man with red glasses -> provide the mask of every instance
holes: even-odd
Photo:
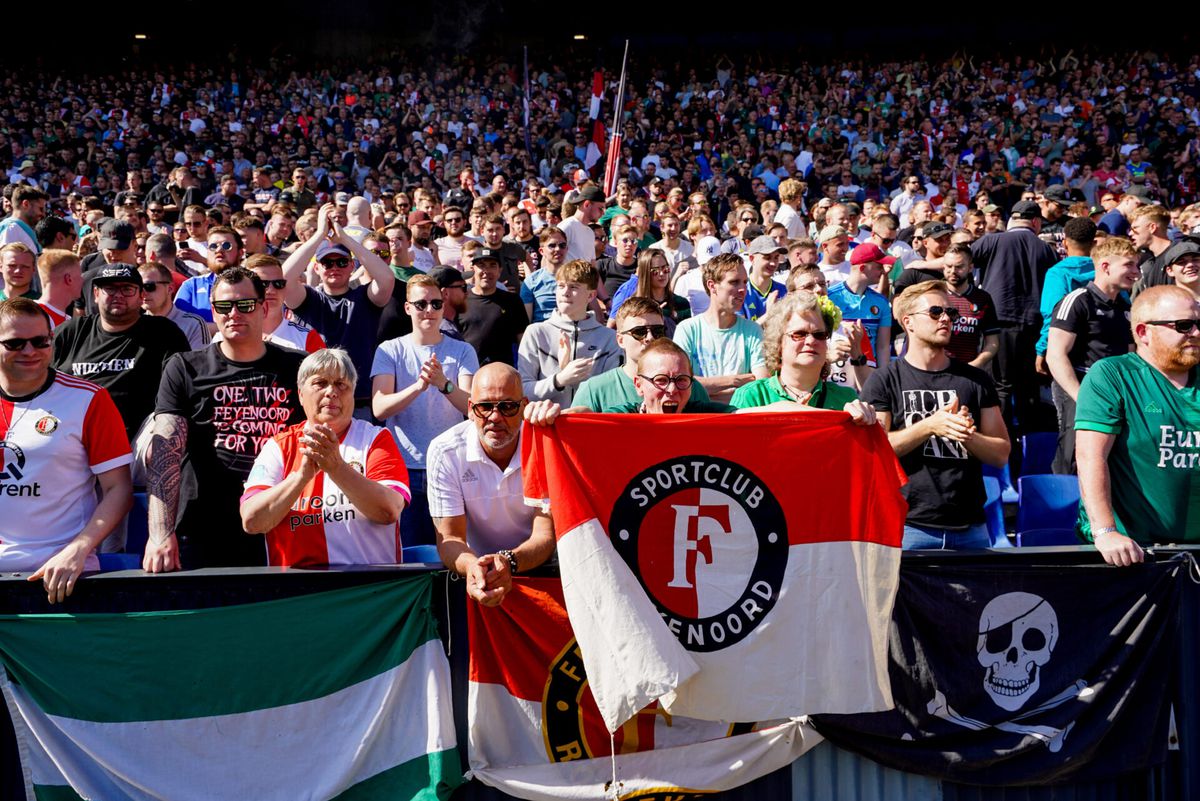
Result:
[[[904,356],[875,370],[863,387],[862,400],[873,406],[909,479],[903,491],[909,505],[903,541],[904,549],[931,549],[987,548],[990,542],[983,511],[985,500],[981,464],[1001,466],[1008,460],[1010,445],[993,382],[984,372],[950,356],[947,350],[958,311],[952,305],[946,283],[928,280],[909,287],[894,302],[894,316],[907,334],[908,347]]]
[[[80,573],[100,567],[93,551],[132,506],[129,466],[131,455],[119,414],[107,391],[96,384],[50,369],[52,341],[49,317],[33,300],[19,298],[0,302],[0,568],[6,572],[31,571],[30,580],[41,580],[52,604],[70,595]],[[101,492],[98,500],[95,487],[98,482]]]
[[[521,470],[520,436],[525,398],[519,373],[508,364],[492,363],[482,367],[472,381],[467,418],[430,442],[427,458],[429,507],[437,533],[438,550],[445,565],[466,578],[467,595],[487,606],[499,605],[511,587],[511,575],[540,565],[554,552],[555,542],[551,516],[525,503]]]
[[[1193,295],[1181,287],[1161,286],[1145,289],[1133,303],[1131,315],[1136,351],[1096,361],[1081,383],[1075,417],[1076,453],[1082,499],[1077,527],[1082,537],[1093,542],[1108,564],[1123,566],[1143,561],[1142,545],[1157,543],[1196,543],[1200,537],[1200,442],[1200,394],[1197,390],[1197,366],[1200,362],[1200,306]]]

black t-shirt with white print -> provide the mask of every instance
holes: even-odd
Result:
[[[984,508],[986,497],[982,481],[982,463],[968,452],[964,445],[949,439],[933,436],[899,459],[910,481],[902,491],[909,505],[907,524],[960,531],[985,521]],[[932,415],[955,400],[970,412],[977,426],[981,425],[983,409],[1000,405],[993,384],[987,373],[953,358],[944,371],[932,372],[916,368],[901,358],[874,372],[863,387],[862,400],[891,415],[891,431],[902,430]]]

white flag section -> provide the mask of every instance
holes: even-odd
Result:
[[[732,789],[786,766],[822,740],[805,720],[732,724],[678,717],[654,705],[640,711],[610,736],[588,690],[588,677],[568,622],[558,581],[551,579],[518,579],[500,608],[469,605],[471,652],[468,751],[472,777],[513,796],[534,800],[628,798],[652,792],[664,797]]]
[[[893,707],[887,668],[887,633],[897,585],[905,504],[899,491],[902,473],[881,429],[852,426],[844,413],[687,416],[667,422],[640,416],[571,415],[550,428],[533,428],[524,439],[525,495],[532,501],[548,502],[554,518],[565,602],[600,714],[611,732],[654,699],[679,716],[726,722],[774,720],[821,713],[861,713]],[[807,469],[838,480],[801,483],[794,481],[795,454],[821,454],[806,460]],[[621,442],[653,444],[621,449]]]
[[[295,799],[446,798],[462,779],[451,710],[449,666],[429,610],[430,577],[422,577],[235,607],[162,613],[7,616],[0,618],[0,682],[17,734],[28,801],[76,799],[202,801],[240,799],[291,801]]]

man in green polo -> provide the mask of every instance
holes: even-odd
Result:
[[[1089,369],[1079,391],[1075,425],[1078,469],[1082,501],[1077,525],[1082,538],[1093,541],[1107,563],[1121,567],[1143,561],[1142,544],[1200,542],[1200,401],[1196,368],[1200,361],[1200,306],[1192,294],[1177,286],[1160,286],[1144,290],[1135,301],[1130,314],[1136,352],[1100,360]]]

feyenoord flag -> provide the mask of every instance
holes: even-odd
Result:
[[[900,495],[900,470],[882,428],[853,426],[843,412],[713,416],[570,415],[549,428],[530,428],[522,440],[526,502],[547,504],[554,518],[565,601],[600,714],[612,732],[656,699],[675,715],[729,722],[776,719],[820,712],[888,710],[892,704],[886,669],[886,634],[896,586],[905,505]]]
[[[468,715],[471,776],[508,794],[527,799],[677,799],[691,793],[732,789],[783,767],[822,740],[809,726],[798,720],[732,724],[675,717],[655,703],[642,710],[610,736],[593,701],[585,668],[567,616],[558,579],[517,579],[501,606],[489,608],[469,602],[470,659]]]
[[[605,139],[605,128],[603,122],[600,118],[601,103],[603,98],[604,84],[603,72],[599,68],[594,72],[592,93],[589,103],[589,119],[591,123],[591,138],[588,143],[584,160],[584,167],[590,171],[601,158]]]
[[[894,768],[960,782],[991,785],[1018,785],[1099,780],[1146,768],[1166,758],[1176,617],[1188,555],[1129,568],[1014,564],[991,559],[986,563],[904,565],[891,636],[891,677],[896,710],[874,714],[818,716],[813,723],[836,744]]]

